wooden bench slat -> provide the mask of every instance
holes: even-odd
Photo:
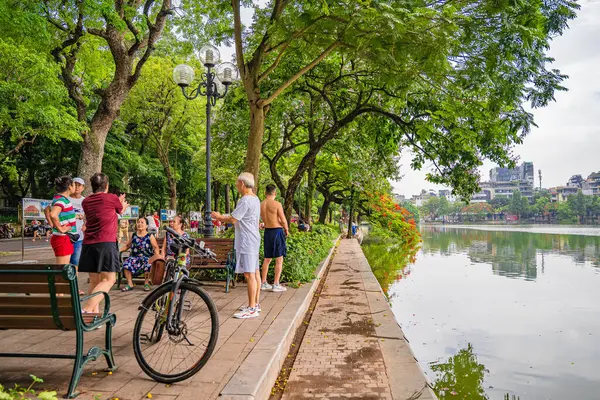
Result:
[[[27,306],[25,307],[21,305],[0,305],[0,316],[17,316],[21,315],[30,316],[47,316],[52,315],[52,309],[49,303],[48,305]],[[74,314],[73,308],[70,304],[69,306],[58,306],[57,308],[60,316],[73,316]]]
[[[50,306],[50,299],[49,295],[34,295],[28,296],[20,294],[12,296],[2,295],[0,293],[0,306],[20,305],[25,307],[46,306]],[[72,304],[70,295],[66,295],[61,297],[57,297],[57,304],[60,306],[71,306]]]
[[[48,272],[48,266],[51,266],[50,270],[62,271],[65,265],[59,264],[0,264],[0,276],[3,275],[1,271],[8,270],[40,270],[40,273],[44,272]]]
[[[4,282],[27,283],[48,283],[48,274],[22,274],[9,273],[5,274],[0,274],[0,279]],[[66,279],[61,275],[54,275],[54,279],[55,283],[61,283],[68,284],[70,281]]]
[[[0,315],[0,328],[9,329],[48,329],[53,330],[58,329],[52,316],[26,316]],[[72,317],[61,317],[60,319],[65,329],[71,330],[75,330],[75,318],[71,316]]]
[[[49,287],[48,283],[14,283],[0,282],[0,293],[16,293],[14,294],[23,293],[49,293]],[[60,283],[55,285],[56,293],[64,293],[62,294],[70,293],[70,286],[71,285],[67,284]]]

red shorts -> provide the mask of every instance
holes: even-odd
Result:
[[[53,250],[56,257],[69,256],[73,254],[74,250],[73,245],[71,242],[69,237],[67,236],[52,235],[50,242]]]

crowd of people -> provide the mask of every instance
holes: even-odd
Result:
[[[129,236],[129,221],[118,218],[128,207],[126,196],[109,193],[109,179],[105,174],[97,173],[90,178],[92,193],[86,197],[82,195],[86,183],[84,179],[65,176],[55,179],[55,194],[50,205],[44,211],[48,222],[52,229],[50,242],[58,264],[74,264],[80,272],[90,273],[90,294],[109,291],[115,283],[117,272],[123,269],[127,284],[121,291],[129,291],[134,289],[133,278],[141,274],[145,276],[144,290],[151,290],[149,275],[154,261],[175,256],[171,248],[173,238],[168,232],[160,248],[157,239],[160,223],[157,211],[152,215],[137,218],[134,232]],[[265,199],[262,203],[254,192],[254,177],[249,173],[241,173],[236,182],[236,187],[241,195],[233,212],[225,215],[215,212],[210,213],[217,232],[231,225],[235,231],[236,273],[243,274],[247,283],[248,304],[235,313],[234,317],[243,319],[258,317],[260,312],[260,290],[282,292],[286,289],[280,282],[284,258],[287,254],[286,239],[289,233],[288,224],[281,204],[276,199],[276,187],[271,184],[266,186]],[[189,237],[186,231],[186,221],[179,215],[168,223],[180,236]],[[102,296],[96,296],[89,299],[82,307],[82,313],[97,313]],[[261,242],[259,228],[264,228],[264,259],[261,270],[259,262],[259,253]],[[273,285],[267,282],[269,266],[275,260]],[[129,251],[130,255],[121,266],[120,252]],[[189,249],[186,260],[190,264]],[[195,229],[200,229],[196,220]]]

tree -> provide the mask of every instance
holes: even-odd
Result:
[[[14,9],[42,15],[53,30],[52,35],[55,39],[50,52],[60,69],[60,77],[75,107],[79,121],[86,124],[78,170],[80,176],[87,177],[102,170],[102,160],[107,136],[129,92],[137,82],[164,28],[171,9],[171,0],[155,1],[128,0],[108,1],[71,0],[67,1],[46,0],[42,2],[26,1],[21,5],[12,0]],[[97,72],[98,64],[106,68],[101,74]]]
[[[410,166],[421,169],[427,160],[432,161],[435,169],[427,178],[433,182],[451,184],[458,194],[466,198],[477,189],[477,170],[485,157],[503,165],[513,163],[509,150],[512,145],[521,142],[533,122],[532,116],[521,104],[527,100],[533,108],[544,106],[553,99],[554,90],[565,90],[560,84],[566,77],[556,70],[546,68],[551,60],[546,54],[551,38],[561,34],[579,6],[574,1],[492,2],[465,2],[441,1],[430,4],[400,1],[371,2],[331,1],[272,1],[264,9],[254,5],[255,18],[249,30],[245,31],[240,19],[240,0],[233,0],[231,9],[227,1],[201,2],[194,10],[207,14],[204,27],[218,41],[233,40],[248,103],[250,124],[245,169],[258,174],[266,115],[275,100],[310,70],[335,57],[343,57],[346,62],[360,61],[366,70],[378,76],[372,87],[379,88],[379,97],[396,100],[376,111],[399,124],[397,144],[419,150]]]
[[[132,90],[128,99],[124,105],[121,118],[128,128],[141,135],[140,153],[148,141],[161,164],[168,184],[169,192],[169,209],[177,209],[177,175],[173,168],[171,159],[177,151],[195,153],[195,144],[201,142],[201,136],[197,131],[202,128],[202,105],[200,101],[190,102],[184,98],[179,88],[172,83],[171,72],[175,65],[171,60],[157,57],[148,63],[136,87]]]
[[[578,223],[583,223],[587,215],[587,206],[586,197],[580,189],[577,194],[569,196],[567,200],[567,204],[574,215],[578,217]]]
[[[527,198],[522,196],[521,192],[518,190],[514,190],[509,207],[509,210],[514,214],[522,218],[529,212],[529,202]]]

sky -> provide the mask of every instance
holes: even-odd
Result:
[[[578,17],[569,24],[570,28],[552,42],[549,56],[556,59],[550,68],[557,68],[570,77],[563,85],[570,90],[555,93],[555,101],[544,108],[532,110],[538,127],[532,127],[531,133],[524,139],[524,143],[515,147],[513,153],[518,156],[520,161],[530,161],[534,163],[535,172],[535,186],[539,185],[537,170],[542,169],[542,187],[552,187],[566,184],[571,175],[580,174],[586,177],[592,172],[600,171],[600,123],[596,121],[600,110],[600,0],[581,0]],[[410,170],[410,152],[404,152],[400,170],[403,177],[399,182],[391,182],[395,193],[409,197],[418,193],[423,189],[443,189],[443,186],[431,184],[425,180],[426,173],[431,164],[427,165],[420,171]],[[220,47],[221,59],[228,61],[233,60],[234,48]],[[486,160],[480,170],[483,181],[489,178],[489,170],[496,165]],[[243,23],[250,25],[253,13],[251,9],[245,9],[241,12]]]
[[[514,154],[519,156],[520,161],[533,161],[535,170],[535,186],[539,185],[537,171],[541,168],[543,188],[564,185],[572,175],[580,174],[586,177],[592,172],[600,171],[600,124],[598,120],[600,101],[600,0],[583,0],[577,18],[569,23],[570,28],[560,37],[553,39],[549,55],[556,59],[551,67],[560,69],[562,73],[568,75],[569,79],[563,84],[570,90],[554,94],[556,101],[541,109],[532,110],[538,127],[533,127],[531,133],[524,139],[524,143],[514,148]],[[393,184],[394,192],[409,197],[418,193],[423,189],[440,189],[445,187],[429,183],[425,179],[427,165],[420,171],[411,171],[410,166],[410,153],[403,153],[403,159],[401,168],[402,180]],[[487,160],[479,171],[484,181],[489,178],[489,170],[496,165]]]

